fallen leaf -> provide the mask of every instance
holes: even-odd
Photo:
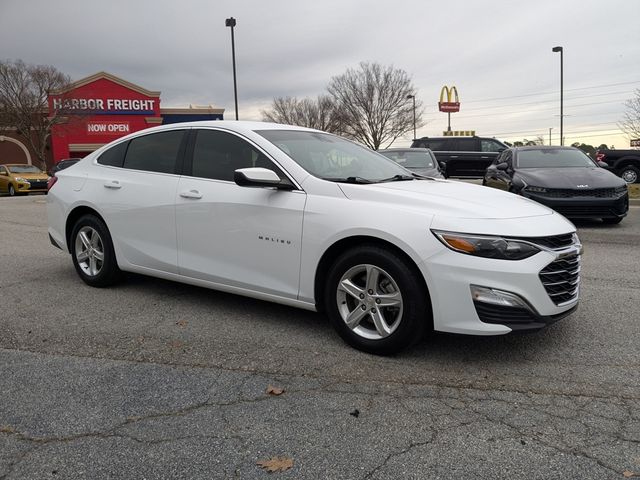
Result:
[[[177,348],[178,349],[184,347],[185,343],[181,341],[177,340],[176,340],[169,342],[169,346],[173,348]]]
[[[7,425],[4,425],[0,426],[0,432],[5,433],[14,433],[17,431],[12,427]]]
[[[256,462],[260,467],[266,470],[271,473],[285,471],[293,467],[293,459],[286,457],[274,457],[267,460],[263,460]]]
[[[626,469],[623,473],[623,476],[626,478],[630,478],[636,475],[635,474],[635,473],[631,471],[627,470]]]
[[[351,413],[350,411],[350,415],[355,417],[358,418],[360,413],[361,412],[357,409],[354,409]]]
[[[284,388],[281,388],[270,385],[269,384],[266,390],[266,393],[270,395],[278,396],[284,393]]]
[[[186,320],[181,320],[177,322],[176,321],[176,325],[180,326],[181,327],[185,327],[188,323],[188,321]]]

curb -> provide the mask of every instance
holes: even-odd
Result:
[[[640,198],[630,198],[629,201],[629,205],[632,206],[640,206]]]

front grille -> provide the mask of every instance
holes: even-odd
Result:
[[[29,189],[46,189],[47,187],[47,183],[46,181],[42,181],[36,182],[37,181],[32,181],[31,180]]]
[[[626,193],[626,187],[621,187],[619,188],[609,188],[587,189],[548,189],[544,192],[536,193],[538,195],[551,198],[573,198],[578,197],[601,198],[614,198]]]
[[[547,293],[553,302],[557,305],[565,304],[577,298],[579,289],[580,274],[580,258],[578,254],[572,254],[556,260],[549,264],[539,273],[539,277]]]
[[[555,249],[560,249],[565,247],[570,246],[574,243],[573,239],[574,235],[573,233],[569,233],[565,234],[552,236],[540,237],[522,237],[514,238],[514,240],[521,240],[525,241],[548,248]]]
[[[592,206],[587,205],[583,206],[555,206],[554,209],[559,213],[567,217],[584,217],[591,218],[617,216],[625,212],[624,211],[620,212],[614,208],[602,206]]]

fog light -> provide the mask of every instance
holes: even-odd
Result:
[[[523,308],[533,312],[532,307],[522,298],[516,294],[491,288],[474,285],[470,285],[471,294],[474,302],[481,302],[499,306],[508,307]]]

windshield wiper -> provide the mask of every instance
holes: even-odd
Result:
[[[329,181],[346,183],[359,184],[367,184],[376,183],[365,178],[356,176],[351,176],[347,177],[341,177],[337,178],[327,177],[322,178]]]
[[[399,181],[404,181],[413,180],[417,178],[412,175],[406,175],[398,174],[391,177],[378,181],[381,183]]]

